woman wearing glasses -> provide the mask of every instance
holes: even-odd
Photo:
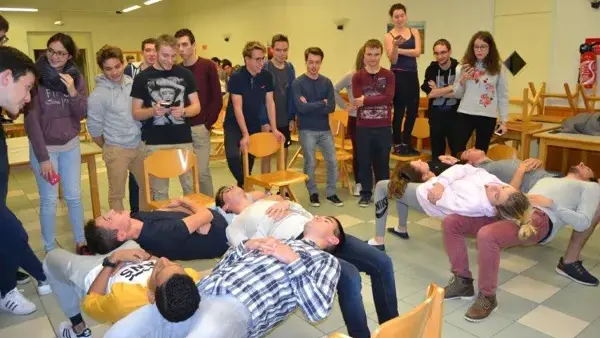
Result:
[[[79,137],[80,121],[86,116],[87,106],[87,93],[85,80],[74,63],[77,53],[76,45],[70,36],[62,33],[57,33],[48,40],[46,53],[37,60],[36,67],[40,75],[35,95],[25,119],[25,127],[30,143],[30,161],[37,182],[40,198],[40,216],[45,252],[54,249],[55,226],[58,195],[58,184],[61,184],[76,245],[77,254],[85,254],[87,250],[83,230],[83,210],[81,202],[81,158]]]
[[[472,37],[461,62],[462,68],[458,70],[453,87],[454,96],[462,100],[458,108],[457,131],[457,151],[464,151],[471,135],[475,130],[476,136],[475,148],[487,152],[493,132],[502,135],[507,131],[506,122],[508,118],[508,107],[509,101],[506,77],[495,42],[491,34],[485,31],[479,31]]]

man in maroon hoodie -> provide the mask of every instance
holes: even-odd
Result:
[[[223,105],[218,71],[215,63],[210,60],[197,56],[195,38],[192,32],[189,29],[185,28],[177,31],[174,36],[178,39],[179,53],[183,60],[182,65],[193,73],[196,82],[198,95],[202,108],[201,114],[195,116],[190,119],[192,130],[193,147],[197,157],[198,170],[199,174],[200,192],[209,196],[213,196],[213,186],[209,163],[211,146],[210,141],[210,130],[217,119]]]
[[[374,171],[376,181],[389,179],[389,163],[392,140],[391,124],[392,120],[392,104],[394,95],[395,81],[394,74],[390,71],[381,67],[380,63],[383,47],[379,40],[372,39],[366,42],[363,47],[365,68],[355,73],[352,79],[352,89],[354,98],[354,104],[357,109],[357,125],[356,129],[357,149],[360,177],[362,185],[359,207],[367,207],[371,200],[373,183],[372,172]]]

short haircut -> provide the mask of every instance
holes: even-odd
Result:
[[[307,61],[309,54],[320,56],[322,61],[324,58],[324,53],[321,48],[317,47],[310,47],[305,50],[304,55],[305,61]]]
[[[276,42],[285,42],[289,44],[289,40],[287,36],[282,34],[277,34],[272,37],[271,46],[274,47]]]
[[[4,46],[0,46],[0,73],[9,70],[12,72],[13,81],[17,81],[20,77],[27,75],[27,73],[31,73],[37,76],[37,71],[34,63],[31,58],[22,52],[17,49],[13,47]]]
[[[448,50],[451,50],[451,45],[449,41],[445,39],[441,38],[443,39],[439,39],[434,43],[433,48],[434,48],[439,45],[445,46]]]
[[[175,38],[180,38],[188,36],[187,37],[189,38],[190,44],[194,44],[196,40],[195,41],[195,37],[191,30],[187,28],[185,28],[178,30],[175,34]]]
[[[118,59],[122,63],[124,62],[122,50],[119,48],[114,46],[104,45],[96,54],[96,60],[98,65],[102,70],[104,62],[108,60],[113,58]],[[128,56],[128,60],[129,58],[131,56]]]
[[[223,68],[227,66],[232,67],[233,67],[233,66],[230,60],[226,59],[223,59],[221,62]]]
[[[129,60],[127,61],[131,60],[135,60],[135,57],[131,55],[128,55],[126,58],[126,60]]]
[[[7,20],[1,15],[0,16],[0,31],[3,31],[8,32],[9,28],[9,24]]]
[[[333,247],[326,251],[333,252],[335,252],[342,248],[346,240],[346,237],[345,232],[341,223],[336,217],[331,216],[332,219],[335,220],[337,227],[338,228],[334,229],[334,233],[335,237],[337,237],[339,241],[337,245]]]
[[[221,61],[218,57],[212,57],[211,60],[216,63],[218,64],[222,62]]]
[[[155,297],[156,306],[163,317],[170,322],[181,322],[190,318],[197,311],[200,301],[200,296],[196,284],[190,276],[182,274],[175,274],[162,285],[156,288]]]
[[[177,49],[177,43],[178,43],[176,38],[172,36],[167,34],[163,34],[156,39],[156,50],[159,51],[162,46],[166,46],[170,47],[174,49]]]
[[[97,226],[95,220],[92,219],[87,222],[84,228],[84,231],[87,244],[91,251],[96,254],[107,254],[117,248],[125,242],[117,240],[117,230],[112,230]]]
[[[403,4],[399,3],[398,3],[391,5],[389,12],[389,16],[392,17],[394,12],[398,10],[400,10],[404,11],[405,15],[407,13],[407,9],[406,8]]]
[[[261,43],[257,41],[251,41],[246,43],[243,49],[242,54],[244,58],[246,57],[251,58],[252,56],[252,52],[255,50],[259,50],[263,52],[264,53],[266,53],[266,47]]]
[[[77,58],[78,50],[76,45],[73,39],[70,35],[63,33],[57,33],[52,36],[49,39],[46,46],[49,47],[51,43],[56,42],[60,42],[72,58],[73,61]]]
[[[364,48],[366,52],[367,47],[368,48],[377,49],[381,49],[379,50],[383,51],[383,46],[381,42],[377,39],[371,39],[367,41],[366,41],[363,48]]]
[[[145,46],[148,44],[156,45],[156,39],[154,38],[148,38],[144,40],[143,40],[141,44],[141,50],[143,51],[145,50]]]
[[[215,206],[221,208],[225,205],[224,198],[223,198],[225,193],[229,192],[232,188],[234,186],[229,185],[225,185],[225,186],[220,187],[217,191],[215,195]]]

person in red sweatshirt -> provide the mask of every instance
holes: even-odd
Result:
[[[374,171],[376,181],[389,179],[389,167],[390,151],[392,143],[392,133],[391,129],[392,117],[392,104],[394,95],[395,83],[394,74],[389,70],[381,67],[380,63],[383,49],[382,43],[378,40],[372,39],[367,41],[363,47],[364,55],[364,68],[354,74],[352,80],[352,91],[355,99],[354,104],[357,109],[356,136],[357,142],[357,152],[359,167],[360,179],[362,186],[359,203],[359,207],[367,207],[371,201],[373,182],[371,172]]]

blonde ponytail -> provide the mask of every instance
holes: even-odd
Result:
[[[497,216],[501,219],[513,221],[519,226],[518,237],[520,240],[524,240],[536,234],[538,230],[532,225],[531,217],[533,210],[530,201],[524,193],[517,191],[510,195],[506,202],[496,207],[497,211]]]
[[[537,229],[533,226],[531,217],[532,213],[531,205],[523,214],[521,218],[517,223],[519,225],[518,238],[521,240],[525,240],[530,237],[537,233]]]

